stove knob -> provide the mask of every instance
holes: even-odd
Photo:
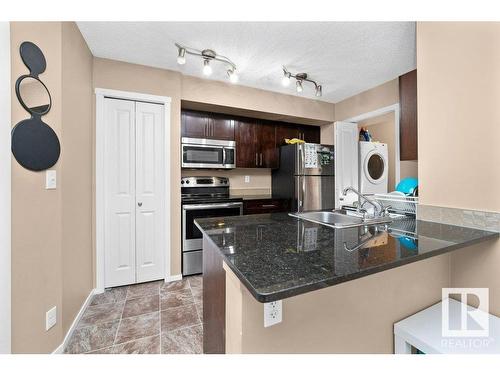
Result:
[[[187,179],[186,184],[189,184],[191,182],[188,180]]]
[[[184,184],[184,180],[181,180],[181,184]]]

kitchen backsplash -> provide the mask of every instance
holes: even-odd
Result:
[[[257,169],[237,168],[232,170],[210,170],[206,169],[202,170],[185,170],[183,169],[181,173],[182,177],[195,176],[209,176],[228,177],[230,181],[230,189],[232,194],[245,195],[250,195],[271,194],[271,169]],[[249,183],[245,182],[245,176],[249,176]]]

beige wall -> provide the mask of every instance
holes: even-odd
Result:
[[[32,172],[23,168],[12,157],[12,351],[16,353],[23,352],[42,353],[51,352],[61,343],[63,332],[61,321],[62,301],[62,249],[61,240],[62,218],[61,213],[62,189],[45,190],[45,173]],[[19,56],[19,46],[24,41],[32,41],[42,49],[47,61],[47,69],[40,77],[50,91],[52,98],[52,107],[49,113],[42,118],[61,138],[62,130],[62,65],[62,42],[61,23],[26,23],[12,22],[11,27],[12,115],[12,125],[31,116],[20,105],[15,95],[14,84],[18,77],[29,72]],[[57,325],[45,332],[45,312],[54,306],[58,306]],[[63,155],[54,168],[61,177]]]
[[[62,317],[63,331],[67,332],[75,317],[93,287],[92,220],[92,109],[92,56],[86,43],[74,22],[63,22],[62,27],[62,131],[61,143],[63,147],[62,162],[62,171],[59,180],[62,196],[62,275],[63,279],[62,302]]]
[[[500,196],[497,191],[500,184],[500,149],[497,144],[500,134],[500,23],[438,23],[422,22],[417,24],[418,114],[418,124],[420,199],[422,204],[500,212]],[[453,254],[451,273],[452,287],[490,287],[490,312],[500,316],[500,278],[498,272],[500,264],[500,243],[496,241],[477,245],[472,249],[465,249]]]
[[[441,300],[441,287],[449,287],[449,254],[414,263],[366,277],[283,300],[282,311],[282,323],[267,328],[263,327],[263,304],[256,301],[246,288],[226,266],[226,351],[230,353],[393,353],[393,324],[402,319]]]
[[[398,78],[392,80],[353,96],[335,104],[335,120],[340,121],[387,106],[397,103],[399,103],[399,84]]]

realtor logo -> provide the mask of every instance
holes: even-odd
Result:
[[[489,288],[442,288],[442,337],[489,337]],[[467,305],[468,297],[473,295],[479,302],[477,308]],[[459,297],[460,304],[454,303],[458,298]]]

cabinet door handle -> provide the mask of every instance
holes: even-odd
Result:
[[[276,208],[277,206],[273,204],[262,204],[261,207],[264,208]]]
[[[255,162],[256,166],[260,165],[258,163],[258,153],[256,153],[255,155],[256,159],[255,157]]]
[[[264,165],[263,164],[263,155],[264,154],[260,153],[260,166]]]

